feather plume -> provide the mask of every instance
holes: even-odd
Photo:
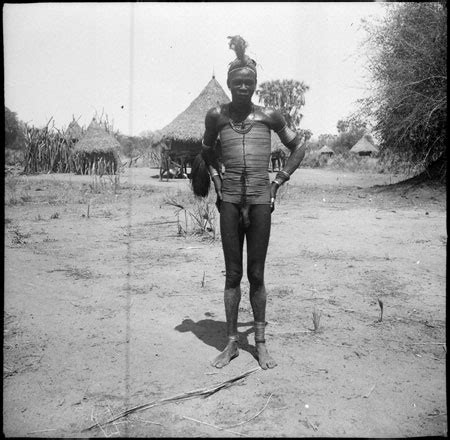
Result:
[[[244,59],[245,61],[245,51],[248,45],[248,44],[241,36],[237,35],[233,36],[227,36],[230,40],[229,45],[230,49],[234,50],[238,59],[243,61]]]

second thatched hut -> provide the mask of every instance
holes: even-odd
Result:
[[[100,175],[107,174],[116,174],[119,168],[120,160],[119,154],[120,148],[120,144],[116,138],[111,134],[107,132],[105,128],[99,123],[94,118],[83,137],[75,144],[73,151],[73,162],[76,174],[96,174]]]
[[[73,117],[73,119],[68,126],[66,132],[65,130],[65,134],[66,138],[74,144],[80,140],[83,135],[83,133],[82,129],[76,120]]]
[[[334,151],[326,145],[323,146],[323,147],[318,150],[320,151],[318,151],[320,155],[325,156],[332,157],[330,156],[334,155]]]
[[[354,153],[359,155],[360,156],[372,156],[378,154],[379,151],[377,147],[372,143],[371,138],[369,135],[364,135],[350,150],[351,153]]]

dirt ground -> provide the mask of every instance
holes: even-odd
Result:
[[[398,182],[399,177],[300,168],[280,193],[274,215],[265,276],[268,296],[266,337],[268,348],[279,365],[271,371],[256,370],[242,380],[208,397],[161,404],[106,425],[102,424],[125,409],[196,390],[207,389],[257,367],[247,281],[244,276],[239,321],[241,355],[220,371],[209,364],[225,345],[225,323],[223,303],[224,267],[218,227],[199,235],[192,220],[195,204],[186,179],[159,183],[154,168],[128,168],[115,188],[111,179],[69,175],[7,176],[5,180],[5,249],[3,430],[4,436],[51,437],[393,437],[447,435],[446,376],[446,188],[426,186],[410,188],[376,186]],[[313,311],[320,315],[320,327],[314,332]],[[101,426],[81,432],[98,421]],[[167,201],[186,207],[179,210]]]

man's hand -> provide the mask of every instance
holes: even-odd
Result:
[[[276,182],[272,182],[271,187],[270,194],[271,192],[271,212],[273,212],[275,208],[275,204],[276,196],[279,186]]]
[[[216,175],[212,177],[212,178],[217,196],[216,205],[219,212],[220,212],[220,205],[222,201],[222,181],[220,176],[218,175]]]

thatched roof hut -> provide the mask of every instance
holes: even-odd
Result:
[[[120,149],[120,143],[114,136],[108,133],[94,118],[88,127],[88,128],[84,136],[74,145],[74,151],[80,151],[92,153],[113,152],[118,153]]]
[[[334,151],[326,145],[323,146],[323,147],[318,150],[319,154],[324,155],[328,155],[330,156],[334,154]]]
[[[230,102],[230,99],[216,79],[214,75],[196,99],[195,98],[189,106],[170,123],[161,130],[161,134],[164,142],[168,144],[172,153],[176,155],[190,155],[197,154],[201,148],[201,143],[205,128],[204,122],[207,111],[213,107],[222,104]]]
[[[94,118],[88,128],[85,134],[75,145],[73,151],[76,162],[77,162],[76,171],[82,174],[91,174],[95,173],[106,174],[113,174],[117,171],[120,160],[119,156],[120,144],[116,138],[105,130]]]
[[[65,134],[67,138],[73,141],[79,141],[83,134],[82,130],[77,121],[73,118],[66,131]]]
[[[164,138],[184,142],[197,142],[202,139],[205,127],[204,122],[207,111],[213,107],[222,104],[230,102],[229,98],[214,76],[213,77],[199,95],[190,105],[169,124],[162,129],[161,133]]]
[[[372,143],[369,136],[368,135],[364,135],[350,150],[350,152],[358,154],[361,156],[377,154],[379,151],[377,147]]]

